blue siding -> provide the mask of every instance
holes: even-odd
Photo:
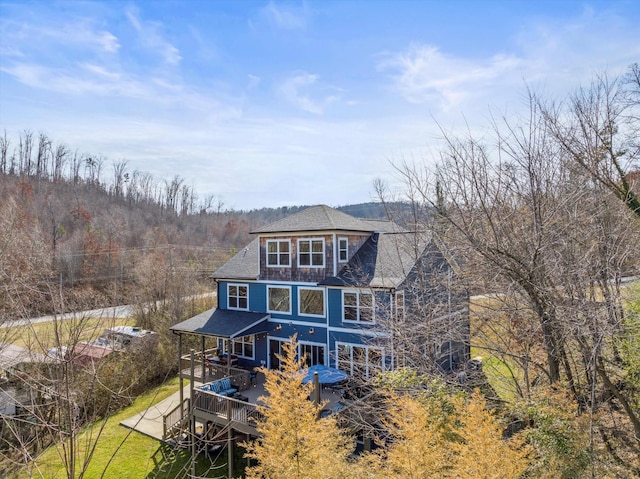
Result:
[[[220,281],[218,284],[218,306],[222,309],[227,309],[228,306],[227,287],[228,282],[224,281]]]
[[[258,312],[267,312],[266,303],[266,285],[259,283],[249,283],[249,307],[251,311]]]
[[[327,345],[327,326],[338,328],[347,328],[353,330],[370,328],[367,324],[342,323],[342,290],[338,288],[325,288],[325,294],[326,318],[298,315],[298,288],[311,286],[309,284],[297,285],[279,283],[272,286],[289,286],[291,291],[291,314],[270,313],[271,319],[268,334],[257,334],[255,344],[255,361],[243,360],[243,364],[252,367],[261,365],[261,360],[267,361],[269,339],[276,339],[287,340],[296,333],[298,341],[324,344],[330,359],[335,357],[335,342],[366,345],[371,343],[372,336],[359,334],[355,332],[347,332],[333,331],[329,333],[329,339]],[[247,284],[249,288],[249,310],[253,312],[267,312],[267,283],[261,283],[237,281],[218,281],[218,292],[219,304],[221,308],[228,308],[227,288],[228,284]],[[310,328],[313,328],[313,334],[310,334]],[[276,330],[278,324],[281,328]]]
[[[342,289],[328,289],[328,308],[329,326],[334,327],[342,327]]]

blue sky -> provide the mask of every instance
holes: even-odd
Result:
[[[383,177],[395,192],[402,190],[391,163],[430,162],[439,145],[439,125],[448,130],[467,126],[477,132],[489,125],[491,115],[516,114],[524,109],[527,86],[552,98],[562,98],[598,73],[621,74],[640,57],[640,2],[633,0],[587,1],[417,1],[149,1],[125,2],[0,0],[0,130],[15,138],[21,130],[41,131],[83,153],[104,156],[109,162],[127,160],[129,168],[150,172],[160,180],[179,175],[201,195],[214,194],[229,208],[240,209],[308,204],[344,205],[374,200],[373,180]]]

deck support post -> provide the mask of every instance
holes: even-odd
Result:
[[[195,417],[193,413],[194,403],[194,380],[195,358],[195,350],[191,348],[190,357],[190,397],[189,424],[191,447],[191,471],[192,477],[196,478],[196,452]]]
[[[206,383],[207,381],[206,373],[205,368],[205,364],[206,360],[205,355],[205,335],[201,336],[201,349],[202,369],[202,383]]]
[[[178,356],[179,376],[180,404],[184,404],[184,394],[183,390],[184,386],[184,380],[182,370],[182,334],[178,334]]]
[[[232,419],[232,401],[227,398],[227,421],[228,419],[227,428],[227,432],[228,436],[227,438],[228,460],[228,478],[231,479],[233,478],[233,461],[234,457],[233,450],[233,440],[232,442],[233,433],[231,425]],[[228,357],[230,363],[230,354]]]

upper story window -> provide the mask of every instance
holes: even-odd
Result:
[[[228,308],[231,309],[248,310],[248,286],[241,284],[228,284],[227,288],[228,294]]]
[[[299,315],[308,316],[316,316],[325,317],[325,304],[324,289],[318,288],[305,288],[301,287],[298,289],[299,299],[298,303],[299,305]]]
[[[267,240],[266,244],[267,248],[267,266],[270,267],[283,267],[281,266],[290,267],[291,265],[290,244],[290,240]]]
[[[343,321],[350,321],[372,323],[374,318],[373,309],[374,303],[372,293],[363,291],[343,291]]]
[[[267,286],[267,303],[268,312],[286,313],[291,314],[291,287],[285,287]]]
[[[321,239],[302,239],[298,240],[298,266],[315,267],[324,267],[324,261],[325,257],[324,250],[324,239],[320,238]]]
[[[402,291],[396,291],[395,298],[396,319],[401,320],[405,319],[404,318],[405,303],[404,302],[404,292]]]
[[[347,262],[348,260],[348,238],[338,238],[338,261],[341,262]]]

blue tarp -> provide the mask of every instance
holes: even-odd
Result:
[[[306,375],[302,382],[306,383],[313,382],[314,372],[318,372],[319,383],[324,385],[335,384],[347,379],[347,373],[341,370],[327,366],[318,364],[309,367],[306,371]]]

